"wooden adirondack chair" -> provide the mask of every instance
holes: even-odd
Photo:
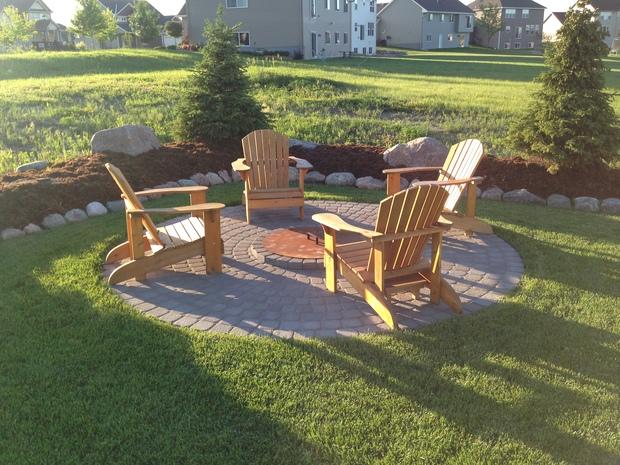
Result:
[[[324,261],[326,272],[326,287],[333,292],[337,291],[337,271],[354,287],[390,328],[397,329],[398,325],[389,306],[389,296],[401,292],[417,292],[424,287],[430,288],[431,303],[446,302],[455,313],[461,313],[461,303],[455,291],[441,276],[441,257],[442,235],[447,227],[437,223],[449,194],[445,188],[437,185],[424,185],[410,188],[384,199],[380,205],[374,231],[357,227],[348,223],[331,213],[314,214],[312,218],[323,226],[325,245]],[[339,245],[336,240],[336,232],[348,232],[361,234],[363,241]],[[431,261],[422,258],[423,250],[430,237],[432,246]]]
[[[245,184],[244,201],[246,208],[246,218],[249,225],[251,219],[251,209],[257,209],[298,207],[300,218],[304,218],[304,178],[308,171],[312,169],[312,165],[305,160],[289,156],[288,137],[270,130],[258,130],[249,134],[242,140],[244,155],[244,159],[239,159],[232,163],[232,167],[241,177]],[[299,182],[298,187],[289,187],[289,162],[294,162],[299,172]]]
[[[108,280],[111,285],[131,279],[144,280],[147,273],[192,257],[201,256],[205,257],[207,273],[222,271],[222,256],[220,226],[220,210],[226,206],[220,203],[205,203],[208,188],[200,186],[146,190],[141,192],[134,192],[121,171],[111,163],[105,166],[120,189],[126,208],[127,241],[113,248],[106,257],[106,263],[113,263],[124,260],[111,274]],[[138,196],[176,194],[189,193],[191,205],[182,207],[145,209]],[[176,221],[160,226],[155,226],[149,214],[177,215],[193,215],[188,218],[180,218]]]
[[[465,231],[468,236],[473,232],[488,234],[493,234],[491,226],[475,217],[476,207],[476,187],[484,178],[473,176],[481,161],[483,154],[483,147],[481,141],[474,139],[468,139],[452,146],[447,157],[443,167],[420,167],[387,169],[382,172],[387,175],[387,195],[391,195],[399,191],[401,174],[434,171],[438,171],[439,175],[437,180],[443,183],[449,193],[442,216],[454,227]],[[464,214],[454,211],[463,191],[467,187],[466,213]]]

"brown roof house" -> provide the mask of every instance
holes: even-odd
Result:
[[[52,10],[41,0],[0,0],[0,19],[4,9],[10,6],[15,7],[21,14],[26,13],[29,19],[35,21],[35,33],[32,40],[32,46],[39,49],[56,49],[60,47],[61,43],[59,36],[59,27],[51,18]]]

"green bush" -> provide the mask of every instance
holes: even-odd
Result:
[[[220,6],[215,20],[205,24],[205,34],[206,44],[202,50],[203,58],[196,66],[185,86],[181,100],[177,108],[176,129],[177,136],[183,139],[195,139],[217,143],[238,140],[253,130],[268,127],[269,122],[260,105],[249,93],[249,80],[245,71],[245,60],[238,52],[234,35],[235,29],[225,24],[222,17],[224,9]]]
[[[546,49],[545,58],[550,69],[537,78],[542,85],[533,102],[514,124],[508,137],[513,147],[526,153],[541,156],[551,161],[554,168],[604,164],[618,159],[618,148],[620,144],[620,131],[617,118],[611,104],[612,96],[604,91],[604,59],[609,51],[603,40],[606,34],[596,19],[597,12],[591,8],[588,1],[581,0],[567,12],[565,23],[558,33],[558,40]]]

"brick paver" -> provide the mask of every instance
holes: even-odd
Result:
[[[114,287],[120,297],[145,314],[181,326],[210,332],[300,339],[314,337],[350,336],[387,330],[384,323],[345,280],[339,278],[339,293],[333,294],[325,289],[323,269],[282,267],[257,255],[256,243],[273,230],[280,228],[316,226],[311,219],[312,214],[325,211],[335,213],[360,226],[373,227],[378,205],[348,202],[312,201],[306,203],[306,219],[300,222],[294,210],[254,211],[252,225],[246,225],[244,207],[229,207],[222,210],[222,230],[225,252],[222,274],[206,276],[204,262],[199,258],[191,259],[150,275],[144,283],[130,281]],[[459,231],[451,231],[445,235],[443,254],[444,277],[459,292],[466,314],[473,313],[497,301],[516,287],[523,272],[523,264],[517,252],[499,237],[492,235],[478,235],[468,238]],[[402,328],[416,329],[454,316],[444,304],[436,306],[429,303],[427,294],[423,290],[419,300],[413,300],[411,294],[395,296],[392,306]]]

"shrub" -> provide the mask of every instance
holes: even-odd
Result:
[[[206,44],[202,50],[203,58],[195,67],[188,81],[177,109],[177,135],[183,139],[197,139],[215,143],[238,140],[253,130],[268,127],[268,120],[261,107],[249,93],[249,81],[245,71],[245,59],[238,53],[234,33],[235,29],[226,25],[223,19],[223,8],[220,4],[215,20],[205,24],[205,34]]]
[[[541,84],[540,90],[535,93],[534,101],[511,129],[509,139],[514,148],[530,154],[539,155],[551,161],[553,168],[592,165],[600,165],[618,158],[618,147],[620,143],[620,131],[617,118],[611,104],[612,96],[604,92],[604,65],[602,60],[609,52],[604,40],[605,33],[596,18],[596,13],[585,0],[579,0],[575,6],[568,11],[565,22],[558,34],[558,40],[545,51],[546,62],[550,69],[537,78]]]

